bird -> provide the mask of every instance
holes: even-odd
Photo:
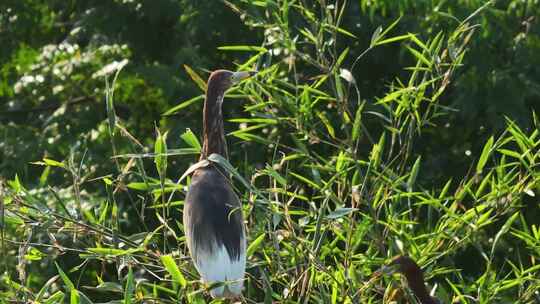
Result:
[[[406,277],[408,286],[412,291],[415,296],[421,304],[440,304],[441,302],[437,299],[431,296],[430,295],[426,287],[422,270],[413,259],[406,255],[402,255],[395,258],[385,267],[383,271],[386,272],[392,273],[397,271],[402,274]]]
[[[242,291],[246,265],[246,229],[243,218],[241,202],[232,187],[232,182],[226,171],[217,164],[210,162],[208,166],[200,167],[193,171],[190,185],[186,194],[183,213],[183,222],[187,246],[191,257],[203,283],[210,285],[210,295],[214,298],[239,298]],[[224,133],[222,109],[222,104],[226,90],[242,80],[253,76],[256,72],[248,71],[234,72],[226,70],[216,70],[208,77],[203,113],[203,143],[200,156],[200,161],[207,159],[211,154],[218,154],[228,160],[227,146]]]

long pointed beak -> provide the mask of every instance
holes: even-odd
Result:
[[[384,275],[390,275],[399,271],[398,265],[385,265],[378,269],[379,270],[375,271],[375,275],[377,276]]]
[[[253,76],[258,72],[254,71],[240,71],[238,72],[234,72],[233,75],[232,79],[233,79],[235,83],[240,82],[240,81]]]

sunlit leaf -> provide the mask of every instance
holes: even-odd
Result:
[[[132,267],[129,267],[128,274],[126,280],[126,284],[124,292],[124,304],[130,304],[132,303],[132,299],[134,292],[135,287],[135,283],[134,281]]]
[[[246,255],[248,258],[252,256],[255,251],[260,247],[262,243],[265,238],[266,234],[264,233],[263,233],[256,238],[256,239],[252,241],[248,247],[246,254]]]
[[[157,171],[160,177],[162,177],[165,175],[167,168],[167,143],[166,145],[167,131],[163,134],[156,128],[157,137],[154,146],[154,154],[155,152],[154,162],[156,166]]]
[[[328,214],[326,216],[327,219],[337,219],[347,215],[359,209],[356,208],[338,208]]]
[[[187,144],[191,147],[197,149],[195,150],[199,151],[201,150],[201,146],[198,139],[197,138],[193,132],[188,128],[181,136],[181,137],[184,141]]]
[[[191,78],[204,93],[206,90],[206,83],[192,68],[185,64],[184,63],[184,68],[188,74]]]
[[[494,139],[492,135],[488,140],[484,146],[481,154],[477,164],[476,169],[477,172],[481,172],[483,169],[490,155],[494,141]]]
[[[204,95],[201,95],[194,97],[186,101],[184,101],[177,105],[171,108],[162,114],[162,115],[166,116],[168,115],[172,115],[177,113],[181,110],[197,102],[204,100]]]
[[[373,33],[371,39],[370,46],[375,46],[379,38],[381,33],[382,33],[382,27],[380,26],[379,25]]]
[[[185,288],[187,284],[187,282],[171,255],[162,255],[160,258],[162,263],[167,271],[171,276],[173,280],[181,286]]]
[[[361,131],[362,113],[365,103],[361,103],[363,104],[360,104],[356,112],[352,130],[352,140],[354,141],[358,139],[360,135]]]
[[[237,46],[222,46],[218,47],[219,50],[230,51],[239,51],[258,52],[266,52],[267,50],[266,48],[257,46],[239,45],[235,45]]]

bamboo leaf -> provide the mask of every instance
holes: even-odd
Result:
[[[110,88],[108,82],[106,82],[107,87],[106,90],[106,110],[108,121],[108,125],[109,133],[111,136],[115,134],[116,128],[115,129],[116,123],[116,117],[113,100],[113,93],[114,90],[111,86]],[[114,85],[114,81],[112,85],[113,87]]]
[[[431,67],[431,65],[432,63],[421,53],[415,49],[408,46],[405,47],[415,56],[415,57],[426,65],[426,66]]]
[[[132,302],[131,300],[133,296],[134,292],[134,281],[133,276],[132,267],[129,267],[128,275],[127,277],[126,284],[124,292],[124,304],[131,304]]]
[[[491,255],[493,258],[494,251],[499,240],[502,236],[508,232],[511,226],[515,220],[520,214],[520,213],[521,212],[517,211],[507,220],[496,235],[493,241],[493,244],[491,250]]]
[[[143,251],[143,249],[139,248],[122,249],[112,248],[88,248],[87,250],[92,253],[101,254],[99,255],[116,256],[120,256],[134,254],[132,253]]]
[[[192,148],[180,148],[178,149],[167,149],[167,153],[162,153],[161,155],[169,156],[182,155],[198,154],[200,151],[200,149]],[[122,154],[113,156],[112,158],[154,158],[159,154],[151,153],[142,153],[140,154]]]
[[[70,292],[76,288],[69,278],[60,267],[56,262],[54,262],[56,266],[58,272],[64,283],[67,287],[68,291],[70,291]]]
[[[159,176],[163,178],[165,176],[167,168],[167,147],[166,143],[167,131],[162,135],[158,129],[156,129],[157,137],[154,146],[154,154],[155,152],[154,162]]]
[[[349,51],[349,50],[348,46],[345,50],[341,53],[336,62],[335,67],[340,67],[347,55]]]
[[[235,46],[222,46],[218,47],[218,50],[231,51],[239,51],[258,52],[266,52],[268,51],[266,48],[257,46],[239,45]]]
[[[230,122],[241,123],[261,123],[272,124],[276,124],[279,122],[275,119],[267,118],[234,118],[236,119],[231,119],[227,120]]]
[[[255,251],[259,248],[265,238],[266,234],[264,233],[263,233],[257,237],[249,246],[247,250],[246,255],[248,258],[252,256]]]
[[[149,189],[149,185],[147,183],[141,182],[134,182],[127,184],[127,187],[131,189],[137,190],[144,191]]]
[[[382,33],[382,27],[380,26],[379,25],[373,33],[371,38],[370,47],[372,47],[376,45],[381,33]]]
[[[337,158],[336,163],[336,167],[335,165],[336,171],[338,173],[342,171],[346,162],[347,155],[346,152],[342,151],[340,151]]]
[[[383,37],[398,24],[401,18],[401,16],[398,18],[383,31],[383,32],[378,36],[382,38]]]
[[[356,112],[354,121],[353,125],[352,134],[352,140],[355,141],[359,138],[361,130],[362,113],[365,103],[364,101],[358,108]]]
[[[187,282],[185,278],[180,271],[176,263],[172,257],[172,256],[168,255],[164,255],[160,257],[162,263],[166,269],[167,271],[171,276],[174,282],[178,283],[178,284],[184,288],[187,286]]]
[[[96,286],[95,289],[97,290],[109,292],[122,293],[123,289],[121,285],[115,282],[103,282]]]
[[[191,78],[203,92],[205,92],[207,87],[206,83],[192,68],[187,65],[183,64],[184,68],[188,74]]]
[[[76,289],[72,289],[70,293],[70,304],[80,304],[80,298],[77,290]]]
[[[348,31],[342,28],[331,24],[325,23],[324,22],[323,26],[327,27],[340,33],[343,34],[352,38],[357,38],[355,35]]]
[[[299,30],[303,35],[313,43],[317,43],[317,39],[308,29],[304,28]]]
[[[46,158],[43,158],[43,162],[48,166],[57,167],[65,168],[65,164],[61,162],[58,162],[58,161]]]
[[[335,131],[331,123],[327,117],[326,116],[324,112],[318,111],[320,112],[317,112],[318,117],[319,117],[325,126],[327,130],[331,137],[335,139]]]
[[[373,146],[370,156],[370,160],[372,161],[373,165],[374,168],[378,168],[379,164],[380,164],[381,156],[383,152],[385,143],[385,133],[383,133],[380,138],[378,143]]]
[[[65,294],[63,292],[59,291],[58,291],[53,294],[46,300],[42,303],[47,304],[51,304],[64,303],[65,298]]]
[[[316,183],[301,175],[293,172],[289,172],[289,174],[303,182],[309,185],[315,189],[320,189],[320,186],[316,184]]]
[[[201,150],[201,145],[199,141],[195,135],[191,130],[192,129],[187,128],[185,132],[181,135],[181,137],[185,143],[191,147],[196,149],[199,153]]]
[[[338,292],[338,286],[337,282],[334,282],[332,285],[331,299],[331,303],[334,304],[338,303],[337,302]]]
[[[35,300],[38,302],[40,302],[45,294],[49,289],[52,284],[56,282],[56,281],[60,276],[58,275],[54,275],[56,276],[51,277],[42,287],[37,294]]]
[[[410,39],[416,44],[421,47],[424,51],[428,51],[429,50],[427,46],[421,41],[415,36],[417,35],[411,35]]]
[[[326,216],[326,219],[335,219],[340,218],[349,214],[359,209],[355,208],[336,208],[335,210],[330,213]]]
[[[401,35],[393,37],[378,41],[376,44],[376,46],[378,46],[394,42],[404,40],[410,39],[410,38],[415,35],[408,33],[410,34]]]
[[[494,141],[494,137],[492,135],[488,140],[484,146],[481,154],[477,164],[476,169],[477,172],[481,172],[483,169],[491,153]]]
[[[184,101],[168,110],[162,114],[162,115],[166,116],[175,114],[179,112],[181,110],[197,102],[204,100],[204,95],[201,95],[194,97],[186,101]]]
[[[419,156],[416,160],[411,170],[407,184],[408,191],[412,191],[412,188],[415,182],[418,175],[421,160],[421,156]]]
[[[233,166],[229,163],[227,159],[226,159],[220,155],[215,153],[212,153],[208,158],[209,161],[216,163],[219,165],[241,182],[246,188],[259,194],[257,189],[255,188],[241,176]]]
[[[271,166],[267,164],[266,169],[265,167],[265,172],[276,180],[281,186],[286,187],[287,182],[285,178],[282,176],[275,170]]]

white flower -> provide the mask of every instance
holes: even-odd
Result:
[[[52,59],[55,54],[57,46],[53,44],[49,44],[49,45],[44,46],[41,53],[42,58],[48,59]]]
[[[78,26],[74,28],[70,31],[70,35],[76,35],[82,28],[79,26]]]
[[[352,83],[356,83],[355,79],[351,72],[349,70],[341,68],[340,71],[340,77],[341,77],[347,81],[347,82]]]
[[[16,82],[13,89],[15,90],[13,91],[17,94],[21,92],[23,87],[23,84],[20,82]]]
[[[117,71],[122,69],[129,61],[127,59],[123,59],[123,60],[119,62],[117,61],[112,61],[114,62],[108,64],[92,75],[92,78],[96,78],[109,75]]]
[[[61,92],[62,90],[63,92],[64,86],[62,85],[57,85],[55,86],[54,86],[52,90],[53,94],[54,95],[55,95]]]
[[[30,75],[26,75],[22,77],[21,76],[20,82],[24,83],[22,84],[24,85],[34,82],[35,80],[34,76]]]

